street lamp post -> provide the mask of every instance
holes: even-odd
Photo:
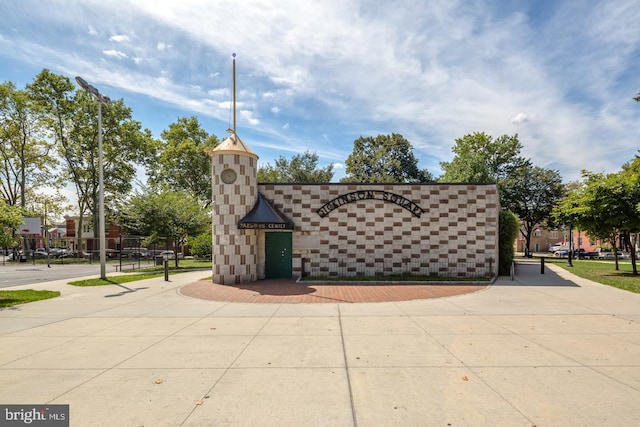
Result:
[[[80,86],[94,96],[95,96],[98,102],[98,140],[99,184],[99,232],[100,254],[100,279],[106,279],[106,254],[105,223],[104,200],[104,171],[103,160],[102,137],[102,119],[101,106],[103,103],[107,105],[111,104],[110,98],[105,95],[100,93],[97,88],[89,84],[82,78],[78,76],[75,79]]]
[[[569,227],[569,244],[568,261],[567,266],[569,267],[573,267],[572,261],[573,249],[573,243],[572,228],[572,224],[570,224]]]

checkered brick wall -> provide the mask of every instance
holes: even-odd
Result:
[[[363,184],[260,184],[257,189],[296,225],[293,234],[293,273],[298,277],[305,271],[317,271],[323,267],[326,275],[344,275],[347,263],[349,275],[401,274],[410,268],[412,273],[439,275],[447,275],[448,270],[454,269],[457,276],[477,276],[495,273],[498,250],[498,227],[499,201],[496,185],[420,184],[397,185]],[[351,197],[356,200],[332,205],[319,215],[317,211],[328,202],[342,195],[361,191],[376,191],[376,198],[359,200],[357,194]],[[414,203],[420,210],[411,205],[405,206],[381,199],[384,192],[399,196]],[[258,256],[258,277],[264,277],[264,254]],[[258,238],[260,251],[264,251],[264,232],[260,232]]]
[[[239,230],[237,224],[253,207],[257,199],[256,168],[257,159],[251,156],[232,154],[217,154],[212,157],[212,206],[214,214],[212,222],[213,242],[212,248],[213,274],[213,283],[225,284],[248,283],[257,280],[257,230]],[[224,184],[220,178],[220,173],[227,168],[233,169],[237,175],[236,181],[231,184]]]

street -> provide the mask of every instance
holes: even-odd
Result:
[[[0,288],[7,288],[32,283],[38,283],[85,276],[99,276],[100,272],[100,266],[99,262],[91,264],[52,264],[49,269],[46,264],[20,263],[7,262],[3,265],[0,256]],[[111,265],[107,265],[107,273],[115,271],[115,267]]]

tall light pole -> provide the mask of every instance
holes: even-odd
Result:
[[[572,225],[573,224],[569,224],[569,244],[568,261],[567,266],[569,267],[573,267],[572,260],[573,250],[572,245],[573,247]]]
[[[75,79],[80,86],[94,96],[95,96],[98,102],[98,123],[99,179],[99,231],[100,253],[100,279],[106,279],[106,254],[105,223],[104,200],[104,171],[103,160],[102,137],[102,119],[101,106],[103,103],[107,105],[111,104],[110,98],[103,94],[100,94],[97,88],[89,84],[82,78],[78,76]]]

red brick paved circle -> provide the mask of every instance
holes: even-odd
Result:
[[[180,287],[180,294],[196,298],[215,301],[251,303],[343,303],[403,301],[436,298],[452,296],[475,292],[486,288],[488,284],[388,284],[330,284],[298,283],[294,280],[262,280],[249,284],[223,285],[215,284],[208,281],[200,281]]]

